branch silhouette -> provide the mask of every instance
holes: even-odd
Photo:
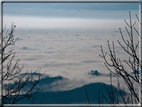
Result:
[[[14,34],[14,30],[15,32],[16,25],[13,24],[15,23],[11,23],[11,29],[10,31],[6,30],[6,26],[4,29],[1,33],[1,42],[2,40],[1,46],[2,48],[0,49],[1,53],[1,66],[2,64],[1,72],[2,78],[1,76],[1,81],[0,81],[2,85],[2,96],[1,100],[2,100],[1,106],[3,106],[3,104],[14,104],[21,100],[25,98],[32,102],[33,104],[36,99],[36,97],[35,97],[38,92],[42,91],[42,90],[36,87],[42,77],[42,74],[39,73],[40,71],[39,67],[36,71],[35,71],[31,73],[28,71],[22,75],[19,75],[22,73],[23,69],[24,66],[21,66],[19,65],[20,59],[17,59],[16,62],[13,63],[13,62],[16,52],[14,52],[14,50],[9,49],[9,47],[14,45],[17,39],[15,39]],[[34,73],[38,73],[38,74],[37,78],[34,77]]]
[[[136,21],[133,23],[131,19],[131,13],[129,10],[129,24],[125,19],[124,22],[126,23],[127,27],[125,27],[125,29],[127,33],[129,39],[126,40],[124,37],[124,35],[122,32],[121,28],[119,28],[120,33],[122,41],[121,43],[120,40],[117,40],[118,44],[120,45],[123,50],[123,51],[129,58],[123,60],[116,55],[116,51],[115,49],[114,42],[112,42],[112,47],[109,40],[107,41],[108,47],[108,52],[104,52],[102,45],[101,47],[101,51],[100,58],[101,56],[104,60],[104,63],[107,69],[113,74],[118,75],[122,77],[125,83],[125,84],[129,90],[129,92],[132,94],[126,98],[126,95],[120,90],[124,90],[124,87],[123,89],[121,88],[119,80],[118,79],[118,83],[117,88],[121,91],[119,91],[121,98],[124,103],[124,104],[128,104],[139,103],[140,99],[139,100],[139,95],[136,90],[136,87],[134,87],[134,83],[138,84],[138,85],[142,86],[141,81],[142,80],[140,77],[140,66],[142,69],[142,62],[139,57],[139,53],[138,49],[142,46],[139,46],[139,42],[138,40],[136,44],[134,41],[134,32],[140,36],[142,38],[139,34],[136,28],[135,27]],[[109,95],[109,99],[111,102],[110,102],[104,97],[110,105],[111,103],[116,104],[121,102],[116,101],[115,98],[113,98],[113,94],[116,92],[113,92],[107,89],[107,87],[106,87],[108,94],[112,93]],[[141,23],[136,15],[137,18],[139,23],[141,24]],[[125,65],[121,62],[125,62],[126,65]],[[129,71],[130,70],[134,73],[130,73]],[[110,78],[111,82],[113,81]],[[107,59],[109,58],[110,60]],[[127,65],[128,67],[125,66]]]

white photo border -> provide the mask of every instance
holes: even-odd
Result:
[[[43,1],[37,0],[39,1],[33,0],[29,1],[25,0],[14,0],[16,1],[12,0],[8,1],[7,0],[5,1],[1,1],[1,32],[3,31],[3,3],[139,3],[139,19],[141,23],[142,21],[142,0],[122,0],[124,1],[120,0],[93,0],[89,1],[85,0],[74,1],[66,0],[60,1],[62,0],[51,0]],[[133,107],[131,106],[137,107],[141,106],[142,101],[141,100],[141,88],[139,84],[139,94],[140,103],[138,104],[1,104],[1,106],[8,107],[88,107],[86,106],[93,107],[104,106],[108,107],[113,106],[126,106]],[[139,36],[140,46],[139,54],[140,56],[140,61],[142,61],[142,26],[139,22],[139,30],[140,38]],[[3,82],[2,82],[1,83],[1,101],[2,103],[3,91]],[[1,63],[1,82],[3,77],[3,64]],[[140,82],[138,83],[141,84],[141,77],[142,65],[141,63],[140,70],[140,76],[139,74],[140,78],[139,80]],[[1,49],[3,48],[2,39],[1,38]],[[2,62],[3,55],[1,53],[1,61]],[[1,33],[1,37],[2,38],[3,38],[3,33]]]

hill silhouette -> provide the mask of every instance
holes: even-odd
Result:
[[[91,70],[91,71],[87,73],[90,75],[100,76],[103,75],[96,70]]]
[[[74,88],[75,89],[65,90],[64,91],[58,90],[54,91],[51,89],[55,88],[54,89],[59,87],[60,83],[53,86],[52,83],[60,81],[71,81],[67,78],[65,78],[61,76],[51,77],[47,75],[45,77],[41,79],[39,85],[37,86],[41,88],[44,87],[44,90],[43,92],[38,92],[36,96],[37,98],[35,102],[35,103],[39,103],[42,98],[42,104],[85,104],[85,103],[87,100],[86,93],[85,89],[87,89],[88,96],[90,101],[90,103],[97,104],[98,104],[98,96],[99,98],[98,92],[105,95],[107,99],[109,99],[107,91],[104,85],[105,84],[109,90],[110,88],[111,90],[111,85],[110,85],[103,83],[99,82],[87,84],[80,87]],[[20,100],[22,101],[17,102],[17,104],[28,104],[31,102],[26,99]],[[119,92],[120,91],[115,88],[117,87],[112,86],[113,91],[115,89],[116,89],[115,94],[116,97],[120,97]],[[65,84],[62,84],[62,88],[64,88],[67,84],[63,83]],[[33,84],[33,81],[29,82],[32,84]],[[107,104],[108,103],[104,101],[104,103],[105,103]],[[38,74],[33,74],[36,75],[40,75]],[[125,91],[126,95],[128,94]],[[46,89],[44,86],[46,85]],[[25,87],[27,88],[30,86]],[[9,85],[11,85],[10,83]]]
[[[45,92],[41,92],[37,94],[37,98],[35,103],[39,103],[39,101],[43,98],[44,98],[42,102],[42,104],[85,104],[86,101],[87,103],[87,99],[85,89],[87,89],[88,94],[90,102],[90,103],[97,104],[98,104],[98,92],[101,92],[101,94],[104,94],[109,100],[107,92],[103,84],[104,83],[90,83],[92,84],[88,84],[81,87],[70,90],[64,91],[53,91],[55,92],[49,91]],[[18,102],[20,104],[27,104],[31,103],[26,99],[24,99]],[[115,95],[117,97],[119,97],[119,93],[117,89]],[[111,87],[111,86],[106,84],[107,88],[110,89]],[[112,89],[114,90],[115,88],[113,85]],[[107,104],[107,102],[103,102]]]

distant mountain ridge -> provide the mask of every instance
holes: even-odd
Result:
[[[61,76],[51,77],[50,78],[47,74],[45,77],[41,79],[39,84],[38,87],[46,89],[46,91],[37,93],[37,98],[35,102],[36,104],[40,102],[42,100],[41,104],[85,104],[85,102],[87,102],[86,92],[85,89],[87,89],[88,96],[90,101],[90,103],[97,104],[98,104],[98,99],[99,95],[98,92],[100,92],[100,95],[104,94],[108,100],[108,94],[106,89],[104,85],[105,84],[109,90],[110,88],[111,90],[111,85],[110,85],[103,83],[99,82],[87,84],[80,87],[77,87],[73,89],[69,90],[58,90],[54,91],[51,89],[55,88],[53,89],[59,88],[59,86],[63,88],[68,84],[70,84],[70,82],[66,84],[66,82],[64,83],[60,86],[60,82],[57,81],[71,81],[67,78],[65,78]],[[22,101],[17,102],[17,104],[27,104],[31,103],[26,99],[20,100]],[[114,90],[116,89],[115,94],[116,97],[120,97],[119,92],[120,91],[115,88],[117,87],[112,86],[113,91]],[[59,84],[52,85],[54,83],[58,83]],[[104,103],[105,103],[107,104],[108,103],[104,101]],[[39,75],[37,74],[32,74],[35,75]],[[126,95],[128,94],[125,91]],[[31,83],[32,85],[32,82]],[[28,86],[27,87],[28,89]],[[44,87],[45,86],[47,87]]]
[[[87,99],[85,89],[87,89],[88,96],[90,101],[90,103],[97,104],[98,104],[98,96],[99,98],[98,92],[100,92],[100,93],[105,95],[108,100],[108,94],[103,84],[104,83],[90,83],[92,84],[88,84],[81,87],[76,88],[71,90],[64,91],[48,92],[50,91],[45,92],[41,92],[37,94],[37,98],[35,103],[39,103],[40,100],[43,99],[42,104],[85,104],[86,101],[87,103]],[[24,103],[28,104],[31,103],[28,100],[24,99],[18,102],[20,104],[26,104]],[[118,90],[116,89],[115,97],[116,95],[116,97],[120,97],[119,94]],[[109,90],[111,87],[110,85],[104,84],[106,85]],[[113,91],[115,88],[113,85],[112,87]],[[107,105],[107,103],[104,99],[104,103],[106,103]]]
[[[114,75],[116,74],[111,73],[107,74],[101,73],[97,71],[99,70],[92,70],[88,72],[88,75],[97,76],[109,76],[110,78],[110,74],[111,74],[112,77],[119,77],[119,75]]]

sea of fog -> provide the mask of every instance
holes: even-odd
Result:
[[[123,44],[120,34],[119,29],[107,30],[109,29],[53,29],[16,29],[14,33],[15,38],[17,38],[17,40],[14,46],[9,47],[8,49],[13,49],[16,53],[15,60],[20,58],[20,66],[24,65],[24,68],[22,72],[23,73],[27,71],[32,72],[36,71],[39,68],[41,68],[40,73],[45,73],[45,74],[50,76],[51,77],[61,76],[70,80],[68,81],[61,81],[61,84],[66,82],[67,84],[63,87],[65,88],[60,87],[60,90],[66,90],[81,86],[85,84],[93,83],[98,82],[103,82],[109,84],[110,82],[109,72],[106,67],[105,67],[103,58],[102,58],[98,55],[101,54],[101,46],[100,48],[101,44],[105,52],[108,52],[108,49],[107,40],[109,40],[111,45],[113,40],[115,42],[114,43],[116,51],[116,55],[122,59],[122,60],[127,59],[128,59],[128,55],[125,53],[123,51],[119,44],[118,45],[117,40],[120,40]],[[91,75],[88,73],[92,70],[97,70],[100,74],[101,72],[102,76]],[[117,78],[113,76],[113,85],[117,86]],[[124,29],[122,29],[125,38],[128,39],[128,36]],[[139,37],[136,35],[134,39],[138,41]],[[120,81],[123,86],[124,84],[122,78],[121,77]],[[109,56],[108,59],[109,61]]]

